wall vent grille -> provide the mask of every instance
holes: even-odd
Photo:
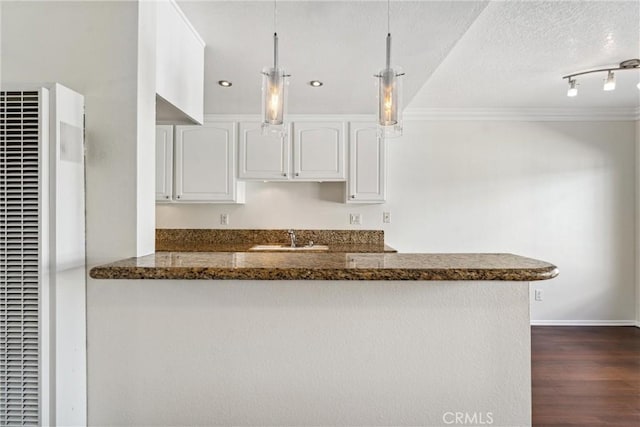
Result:
[[[39,91],[2,91],[0,95],[0,426],[39,425],[39,283],[40,279],[39,260]]]

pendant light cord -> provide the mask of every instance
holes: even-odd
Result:
[[[388,34],[390,34],[390,0],[387,0],[387,24]]]
[[[277,0],[274,0],[274,13],[273,17],[274,25],[274,34],[277,34]]]

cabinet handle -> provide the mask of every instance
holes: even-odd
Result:
[[[179,199],[182,197],[179,195],[177,195],[176,198]]]
[[[285,177],[287,177],[287,173],[285,173],[281,174]]]
[[[297,172],[296,171],[295,176],[299,176],[299,173]]]
[[[355,195],[351,195],[351,198],[354,199],[355,197]]]
[[[165,199],[170,199],[170,196],[166,195],[168,196],[165,196]]]

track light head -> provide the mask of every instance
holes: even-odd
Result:
[[[615,90],[616,85],[614,72],[610,70],[609,69],[607,77],[604,84],[603,89],[606,91],[611,91]]]
[[[578,90],[576,86],[577,84],[576,80],[570,78],[568,82],[569,84],[569,88],[567,92],[567,96],[569,97],[573,97],[577,96],[578,92]]]

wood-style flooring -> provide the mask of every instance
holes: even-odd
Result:
[[[609,426],[640,427],[640,327],[580,327],[534,326],[532,332],[532,417],[534,426]]]

